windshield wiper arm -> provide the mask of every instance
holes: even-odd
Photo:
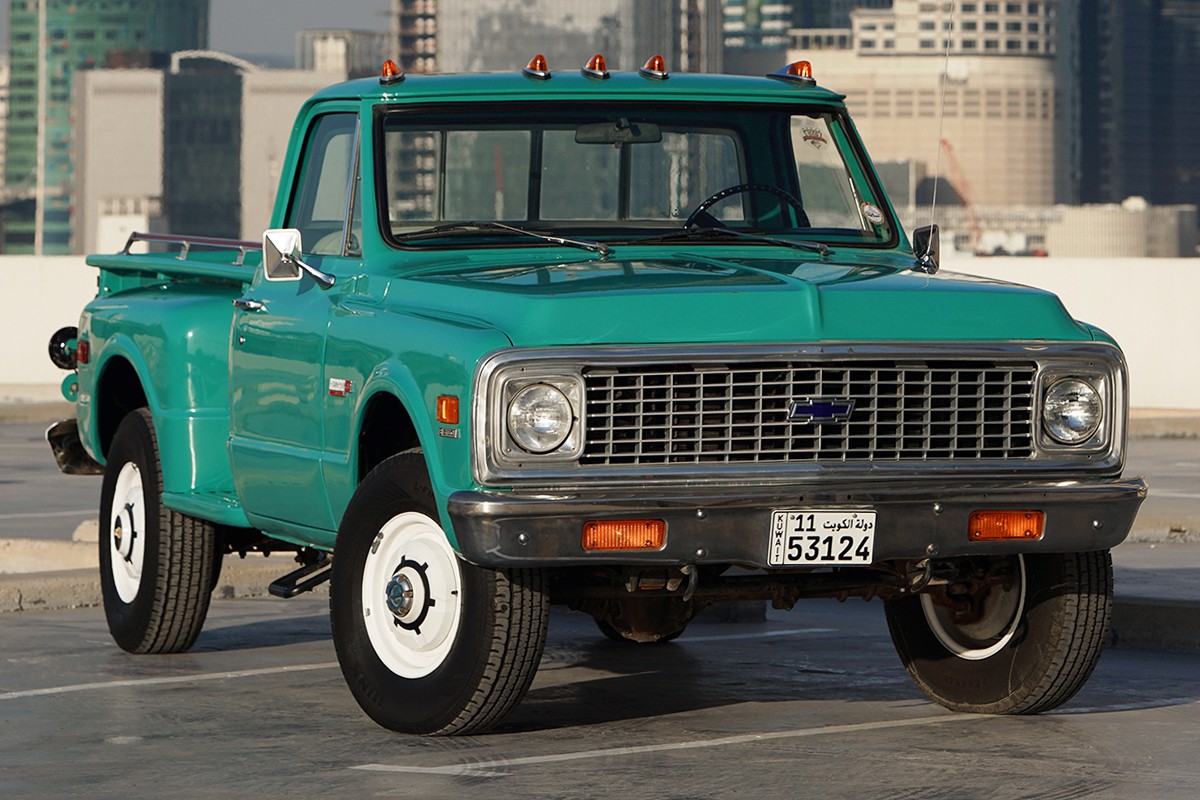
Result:
[[[823,243],[805,240],[793,240],[740,231],[722,226],[716,227],[694,227],[649,238],[627,242],[623,244],[639,244],[659,242],[665,242],[717,235],[767,243],[799,249],[811,250],[819,253],[824,256],[829,254],[830,248]]]
[[[602,243],[592,241],[556,236],[504,223],[473,221],[472,222],[448,223],[417,231],[398,237],[400,241],[410,241],[436,237],[446,233],[479,231],[488,232],[504,231],[538,239],[543,241],[585,249],[606,256],[611,253],[611,248]]]

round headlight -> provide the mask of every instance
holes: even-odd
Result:
[[[1047,431],[1051,437],[1064,444],[1078,444],[1090,438],[1099,427],[1103,417],[1103,407],[1099,394],[1091,384],[1079,379],[1068,378],[1057,381],[1047,391],[1043,406],[1042,417]]]
[[[569,436],[573,421],[573,410],[567,397],[557,388],[548,384],[538,383],[523,388],[513,397],[508,408],[508,429],[511,437],[522,449],[535,454],[549,453],[562,445]]]

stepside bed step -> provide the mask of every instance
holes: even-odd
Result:
[[[273,581],[269,586],[269,593],[273,596],[288,599],[311,590],[317,586],[329,580],[331,573],[331,558],[326,554],[322,554],[316,562],[301,567]]]

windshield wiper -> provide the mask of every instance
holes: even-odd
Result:
[[[611,253],[611,248],[602,243],[585,240],[556,236],[520,227],[497,222],[471,221],[473,222],[448,223],[416,231],[396,238],[403,242],[439,237],[445,233],[466,232],[507,232],[526,236],[552,243],[576,247],[598,253],[605,257]]]
[[[638,240],[623,242],[623,244],[641,244],[673,241],[727,236],[750,241],[755,241],[814,251],[824,256],[830,254],[830,248],[823,243],[805,240],[786,239],[741,231],[725,227],[695,227]]]

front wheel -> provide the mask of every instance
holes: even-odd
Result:
[[[408,451],[386,460],[368,475],[352,499],[342,522],[334,552],[330,606],[335,649],[348,687],[364,711],[381,726],[400,732],[422,734],[464,734],[481,732],[499,723],[522,700],[536,672],[547,634],[548,597],[544,572],[533,569],[485,569],[462,561],[451,547],[438,519],[421,453]]]
[[[214,524],[166,508],[161,504],[162,481],[157,439],[150,411],[143,408],[129,413],[118,427],[108,453],[101,497],[99,551],[102,598],[110,633],[121,648],[132,653],[177,653],[187,651],[195,642],[205,619],[221,558]]]
[[[1109,551],[963,559],[956,578],[930,592],[885,603],[889,629],[898,654],[913,680],[933,700],[954,711],[1001,714],[1032,714],[1052,709],[1072,698],[1092,674],[1108,634],[1112,602],[1112,566]]]

